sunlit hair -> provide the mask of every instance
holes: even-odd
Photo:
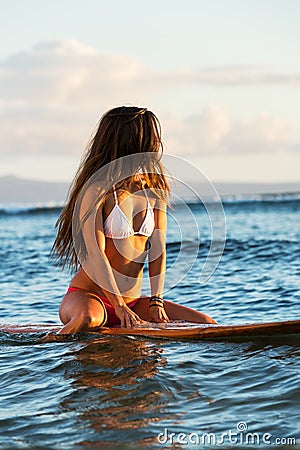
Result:
[[[168,203],[168,197],[170,193],[170,189],[164,173],[163,167],[160,161],[163,150],[163,146],[161,138],[161,127],[158,118],[150,111],[145,108],[121,106],[113,109],[104,114],[100,120],[95,132],[88,145],[77,172],[68,192],[67,202],[58,219],[56,225],[58,232],[52,248],[52,254],[63,267],[67,266],[72,269],[78,269],[82,260],[82,255],[80,261],[73,245],[72,222],[74,210],[79,196],[86,185],[101,168],[108,164],[107,181],[113,176],[109,171],[110,163],[126,156],[137,154],[145,154],[144,162],[137,167],[133,167],[131,173],[142,173],[147,186],[159,198]],[[120,172],[117,178],[117,188],[129,188],[133,182],[134,176],[124,178]],[[155,155],[155,158],[148,158],[147,154]],[[107,190],[103,188],[107,195]]]

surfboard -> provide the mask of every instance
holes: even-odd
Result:
[[[85,334],[118,336],[116,335],[135,336],[139,336],[147,338],[191,339],[193,340],[214,339],[223,339],[239,337],[259,337],[300,335],[300,320],[293,320],[291,321],[283,321],[264,323],[254,323],[238,325],[223,325],[199,324],[184,322],[151,323],[135,326],[130,328],[118,327],[104,327],[95,332],[90,332]],[[41,324],[39,325],[6,325],[0,326],[0,332],[15,334],[41,333],[48,332],[57,332],[61,327],[57,325],[49,324]],[[63,338],[64,335],[57,335]]]

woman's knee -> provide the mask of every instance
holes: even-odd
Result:
[[[92,331],[97,329],[105,325],[106,319],[106,315],[104,314],[100,315],[96,315],[92,313],[88,312],[81,312],[73,316],[69,321],[63,322],[65,326],[63,330],[66,329],[70,332],[74,333],[77,332]]]
[[[95,329],[105,325],[107,314],[104,306],[97,300],[93,298],[87,299],[86,295],[72,296],[73,293],[68,293],[64,298],[60,306],[59,315],[61,320],[64,324],[73,323],[78,331],[83,331]]]
[[[83,330],[93,330],[100,327],[105,325],[106,319],[104,312],[101,314],[95,314],[91,312],[87,311],[88,312],[81,313],[79,316],[80,328]]]

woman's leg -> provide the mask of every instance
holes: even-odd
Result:
[[[170,320],[183,320],[188,322],[201,323],[209,323],[216,324],[217,322],[209,316],[203,313],[191,308],[175,303],[171,301],[164,300],[164,304],[165,310]],[[149,308],[149,297],[145,297],[140,299],[138,303],[132,308],[136,314],[140,316],[143,320],[150,321]]]
[[[59,330],[58,334],[69,334],[81,331],[92,331],[104,325],[107,319],[107,312],[101,300],[95,295],[86,291],[80,290],[69,292],[65,295],[62,301],[59,312],[60,318],[65,326]]]

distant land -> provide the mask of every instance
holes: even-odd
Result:
[[[69,185],[69,183],[63,182],[49,182],[29,179],[25,179],[10,175],[5,176],[0,176],[0,204],[4,205],[13,204],[36,203],[44,204],[53,202],[61,204],[65,202]],[[213,185],[221,197],[236,196],[251,196],[261,194],[284,194],[300,192],[300,182],[286,183],[238,183],[216,182]],[[190,186],[202,194],[204,198],[209,198],[212,192],[208,185],[195,182],[191,182]],[[185,195],[188,191],[187,188],[183,188],[179,185],[175,190],[178,195],[182,195],[185,199]]]
[[[62,182],[49,182],[29,179],[25,179],[9,175],[0,177],[0,204],[31,203],[47,203],[51,202],[58,203],[64,203],[69,185],[69,184]]]

